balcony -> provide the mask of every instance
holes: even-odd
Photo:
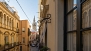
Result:
[[[8,44],[2,45],[0,47],[0,51],[4,51],[9,50],[13,48],[18,45],[20,44],[18,43],[10,43],[12,44]]]
[[[16,44],[14,43],[10,43],[12,44],[6,44],[4,45],[4,49],[7,49],[5,50],[9,49],[14,48]]]
[[[16,42],[16,46],[19,46],[19,42]]]

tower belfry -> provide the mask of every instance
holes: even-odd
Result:
[[[35,15],[33,21],[32,25],[32,29],[36,31],[37,31],[37,26],[35,18]]]

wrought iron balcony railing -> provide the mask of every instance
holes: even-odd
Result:
[[[16,46],[19,46],[19,42],[16,42]]]
[[[18,44],[16,43],[12,43],[10,44],[1,45],[0,47],[0,51],[4,51],[9,50],[13,48]]]

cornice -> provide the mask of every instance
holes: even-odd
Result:
[[[10,10],[9,11],[3,3],[0,3],[1,7],[1,10],[5,11],[6,14],[13,16],[11,17],[18,19],[16,20],[20,20],[15,16],[15,13],[12,13]],[[3,8],[4,8],[4,9],[3,10]],[[7,12],[8,12],[9,13],[7,13]]]

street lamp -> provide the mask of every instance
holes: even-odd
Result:
[[[46,17],[42,18],[43,19],[36,21],[39,23],[40,21],[40,23],[44,21],[48,22],[46,23],[51,23],[51,14],[47,14]]]

